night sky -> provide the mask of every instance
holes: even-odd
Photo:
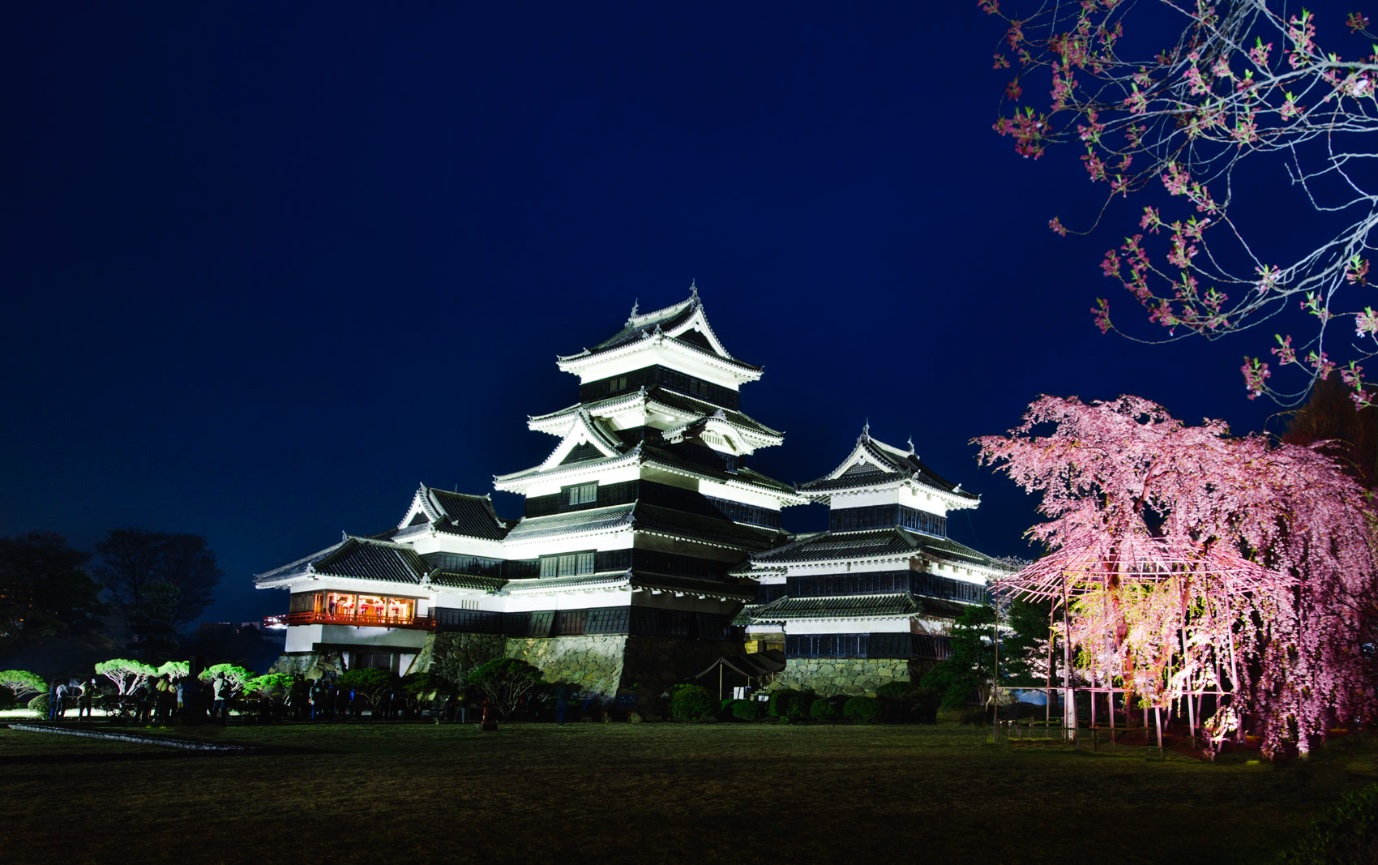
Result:
[[[1088,238],[1057,238],[1045,227],[1053,215],[1084,224],[1099,200],[1071,148],[1028,162],[991,131],[1006,75],[990,68],[1003,28],[967,1],[852,9],[833,5],[409,4],[405,12],[369,4],[25,4],[10,10],[1,54],[6,120],[0,176],[5,422],[0,427],[0,536],[47,528],[86,548],[113,527],[204,533],[226,572],[207,620],[247,620],[286,610],[285,594],[253,590],[252,576],[337,541],[341,532],[376,533],[399,521],[418,483],[490,493],[492,477],[539,463],[557,440],[525,429],[525,419],[577,401],[577,378],[557,371],[554,360],[612,335],[638,300],[643,312],[683,300],[696,279],[710,320],[730,352],[766,371],[743,391],[742,409],[787,437],[752,465],[787,482],[810,481],[842,461],[868,418],[873,436],[901,447],[911,435],[921,458],[984,502],[951,518],[952,535],[992,555],[1023,554],[1035,502],[975,462],[971,437],[1008,430],[1039,393],[1106,399],[1128,391],[1161,402],[1184,421],[1222,416],[1239,432],[1282,427],[1271,404],[1246,402],[1239,363],[1265,346],[1240,340],[1148,346],[1097,333],[1089,309],[1104,295],[1132,322],[1124,289],[1100,276],[1100,255],[1128,231],[1142,202],[1124,204],[1117,222]],[[824,510],[786,510],[787,528],[822,527]],[[519,498],[494,494],[500,514],[519,515]]]

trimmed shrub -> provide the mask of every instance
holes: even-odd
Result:
[[[49,696],[45,693],[34,697],[27,704],[28,709],[34,713],[39,719],[46,719],[49,711]]]
[[[787,722],[794,722],[807,719],[813,702],[818,696],[811,691],[781,690],[771,694],[767,710],[768,716]]]
[[[787,706],[794,692],[786,690],[778,690],[770,693],[767,703],[767,715],[771,718],[777,718],[787,717],[786,713],[783,711]]]
[[[819,698],[814,701],[810,708],[810,717],[816,721],[834,724],[841,718],[841,711],[835,701],[829,698]]]
[[[740,699],[732,701],[731,712],[734,717],[740,720],[751,722],[762,720],[766,713],[766,704],[757,700]]]
[[[702,721],[716,717],[717,702],[704,687],[692,684],[680,684],[671,688],[671,717],[678,721]]]
[[[869,724],[874,722],[880,717],[881,711],[880,701],[873,697],[856,696],[848,699],[843,707],[842,714],[847,719],[862,724]]]

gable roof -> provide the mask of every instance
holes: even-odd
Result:
[[[323,576],[369,580],[414,585],[421,584],[432,569],[411,546],[366,537],[346,536],[341,542],[304,558],[256,576],[254,581],[261,587],[309,576]]]
[[[907,451],[896,448],[870,437],[869,424],[864,427],[851,453],[827,476],[797,486],[799,491],[825,502],[832,493],[847,490],[860,490],[908,482],[947,494],[962,502],[978,502],[979,496],[965,491],[940,476],[918,458],[912,447]]]
[[[436,531],[487,540],[501,540],[510,528],[509,523],[498,517],[488,496],[466,494],[429,487],[422,483],[414,494],[412,502],[396,528],[400,530],[426,523]]]
[[[557,357],[559,367],[568,372],[571,364],[658,341],[667,341],[676,346],[719,361],[752,379],[760,377],[761,367],[746,363],[732,356],[717,337],[706,317],[696,284],[692,284],[690,298],[676,304],[640,315],[635,307],[622,329],[609,338],[579,352]]]
[[[294,561],[255,575],[254,580],[257,586],[262,587],[289,580],[293,578],[313,573],[313,566],[318,562],[341,547],[349,539],[346,538],[328,547]]]
[[[411,546],[350,536],[335,550],[312,566],[312,570],[319,575],[365,579],[399,583],[420,584],[431,569]]]

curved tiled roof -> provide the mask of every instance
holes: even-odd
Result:
[[[434,523],[434,527],[439,531],[471,537],[500,541],[508,532],[508,524],[498,517],[489,497],[464,494],[428,487],[433,502],[443,512],[442,517]]]
[[[507,584],[508,580],[498,577],[468,574],[457,572],[440,570],[432,573],[429,580],[433,586],[445,588],[480,590],[495,594]]]
[[[782,598],[752,609],[751,618],[755,620],[846,618],[884,616],[911,616],[923,613],[923,606],[908,594],[893,594],[822,598]]]
[[[596,417],[603,417],[643,401],[649,404],[654,403],[701,420],[719,415],[724,422],[764,437],[773,438],[783,438],[783,433],[771,428],[740,411],[719,406],[714,403],[658,385],[653,385],[643,390],[620,394],[586,403],[577,403],[547,414],[528,417],[529,423],[538,424],[576,415],[581,409]]]
[[[614,530],[620,527],[630,525],[632,512],[637,506],[633,503],[522,519],[507,535],[508,542],[516,542],[558,535],[585,532]]]
[[[643,464],[662,467],[724,483],[730,484],[734,482],[746,485],[763,487],[777,493],[789,493],[791,498],[799,499],[793,487],[749,468],[743,467],[732,473],[723,468],[712,467],[676,455],[665,448],[645,445],[642,452]]]
[[[860,453],[866,459],[864,464],[853,465],[836,478],[837,470],[825,477],[798,485],[799,492],[808,493],[826,493],[849,489],[876,487],[911,480],[940,491],[974,501],[980,497],[965,491],[940,476],[918,458],[911,450],[907,452],[890,446],[871,437],[868,432],[863,432],[856,445],[842,465],[849,463]]]
[[[837,561],[925,554],[951,560],[957,560],[988,567],[995,565],[989,557],[953,540],[925,535],[897,527],[878,530],[853,532],[821,532],[777,549],[755,554],[753,561],[768,565],[837,560]]]
[[[409,546],[351,537],[326,556],[314,563],[312,570],[317,574],[339,577],[365,579],[418,585],[431,570],[425,561]]]
[[[631,584],[637,588],[687,594],[699,594],[740,601],[748,601],[755,597],[755,586],[745,586],[741,584],[684,576],[675,576],[656,573],[651,575],[635,571]]]
[[[638,503],[635,507],[634,525],[638,530],[655,532],[673,537],[704,541],[747,550],[765,550],[775,545],[781,535],[777,532],[736,523],[724,517],[710,517],[691,514],[669,508]]]
[[[255,574],[255,584],[262,586],[288,579],[296,576],[310,574],[314,565],[338,549],[346,543],[347,539],[289,563],[259,574]]]
[[[677,304],[644,314],[633,313],[621,330],[609,338],[578,353],[559,357],[559,361],[570,361],[614,351],[645,341],[660,338],[668,340],[679,346],[733,367],[744,369],[759,375],[761,367],[746,363],[726,353],[722,354],[692,338],[688,338],[688,333],[682,336],[670,336],[668,332],[685,326],[694,316],[702,311],[702,303],[694,286],[690,298]],[[705,315],[702,319],[703,324],[711,330]]]

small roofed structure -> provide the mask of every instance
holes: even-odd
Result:
[[[724,699],[728,689],[758,689],[770,684],[774,677],[786,667],[784,653],[777,650],[767,650],[758,652],[720,657],[693,678],[696,680],[708,679],[716,682],[719,700]]]

